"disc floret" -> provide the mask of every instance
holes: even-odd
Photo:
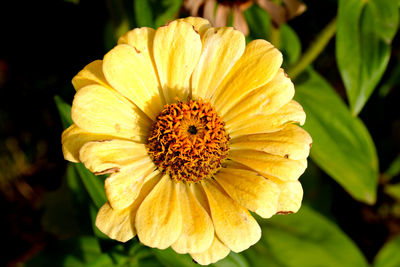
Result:
[[[209,102],[201,100],[191,100],[187,102],[178,101],[177,103],[166,105],[164,109],[157,118],[150,132],[147,145],[148,153],[157,166],[164,172],[169,174],[174,181],[197,182],[210,177],[219,169],[226,158],[228,153],[228,145],[229,137],[224,128],[224,123]]]

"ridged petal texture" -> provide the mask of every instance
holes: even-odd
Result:
[[[301,205],[303,190],[298,179],[305,170],[312,140],[308,133],[300,127],[305,121],[305,114],[300,104],[292,100],[294,93],[293,83],[281,67],[283,55],[266,40],[255,40],[246,45],[243,34],[230,27],[214,28],[206,19],[190,17],[176,20],[156,30],[144,27],[129,31],[118,40],[118,44],[101,59],[88,64],[71,80],[76,91],[71,113],[74,124],[62,133],[62,147],[65,159],[74,162],[81,162],[94,174],[109,174],[105,181],[105,190],[108,202],[99,210],[95,225],[110,238],[125,242],[137,235],[142,244],[159,249],[171,247],[178,253],[190,254],[195,261],[203,265],[215,262],[227,256],[230,251],[241,252],[254,244],[261,238],[261,230],[251,211],[266,219],[276,214],[285,214],[297,212]],[[203,99],[210,102],[224,122],[226,132],[230,135],[228,156],[218,171],[198,182],[179,182],[159,168],[149,155],[147,143],[151,129],[166,104],[191,100]]]

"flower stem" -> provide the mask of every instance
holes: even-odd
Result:
[[[273,45],[278,49],[280,49],[280,28],[275,28],[273,25],[271,28],[270,40]]]
[[[337,17],[335,17],[319,34],[315,40],[301,57],[298,62],[288,69],[288,74],[293,80],[306,69],[306,67],[312,63],[324,49],[336,32],[337,26]]]

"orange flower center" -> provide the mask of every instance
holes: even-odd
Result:
[[[209,178],[220,168],[222,163],[227,158],[229,136],[225,131],[223,122],[209,102],[201,100],[191,100],[187,102],[178,101],[178,103],[166,105],[164,109],[157,118],[153,126],[148,139],[147,147],[149,155],[158,167],[164,172],[169,174],[174,181],[194,182],[198,182],[205,178]]]

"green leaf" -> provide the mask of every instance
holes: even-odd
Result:
[[[289,25],[285,24],[281,26],[280,31],[280,45],[279,49],[282,51],[284,59],[284,65],[289,65],[293,64],[297,62],[300,56],[301,52],[301,43],[296,33]]]
[[[396,267],[400,266],[400,253],[399,255],[400,247],[400,236],[397,236],[397,237],[393,239],[385,245],[384,246],[378,253],[375,259],[373,266],[376,267]]]
[[[400,200],[400,184],[393,184],[395,185],[387,184],[389,185],[385,185],[384,190],[385,193],[396,199]]]
[[[353,115],[357,115],[363,107],[372,93],[383,74],[387,66],[390,56],[390,43],[396,33],[399,18],[398,9],[396,2],[392,0],[372,0],[368,1],[358,0],[339,0],[338,23],[336,42],[336,56],[340,72],[345,85],[351,109]]]
[[[152,251],[157,258],[164,266],[179,267],[181,266],[186,267],[195,267],[198,265],[197,264],[193,262],[191,257],[188,255],[178,254],[170,248],[163,250],[156,249],[152,249]]]
[[[225,258],[224,259],[213,264],[211,264],[211,266],[220,267],[249,267],[249,265],[246,258],[243,255],[232,252],[230,252],[230,254]]]
[[[294,267],[303,266],[312,267],[316,266],[333,267],[364,267],[369,265],[360,251],[349,237],[344,234],[339,227],[308,207],[303,205],[297,214],[282,216],[275,216],[268,220],[262,220],[261,225],[263,233],[261,240],[254,246],[244,252],[252,267],[265,266]]]
[[[98,240],[96,238],[89,236],[85,236],[77,238],[71,239],[64,241],[59,241],[56,245],[50,246],[45,250],[41,252],[31,260],[25,264],[27,266],[60,266],[71,267],[88,266],[88,264],[96,261],[102,254]],[[108,266],[104,264],[102,265],[94,265],[97,266]]]
[[[393,161],[383,175],[389,178],[389,180],[394,177],[400,174],[400,155],[398,155]]]
[[[73,122],[71,116],[71,106],[65,102],[58,96],[56,95],[54,98],[54,100],[56,104],[57,110],[58,108],[59,113],[62,123],[64,129],[68,128],[69,126],[73,124]]]
[[[154,12],[155,27],[157,28],[176,18],[182,5],[183,0],[153,0],[152,3],[152,8]]]
[[[85,167],[82,163],[78,163],[73,165],[81,178],[84,185],[97,209],[101,208],[102,205],[107,201],[106,196],[104,190],[104,179],[101,178],[103,177],[96,176],[88,170]]]
[[[61,185],[59,189],[53,192],[46,193],[43,200],[43,214],[41,220],[42,226],[45,230],[47,232],[51,233],[61,239],[66,239],[82,232],[82,227],[77,220],[77,210],[74,204],[70,188],[68,187],[67,180],[69,176],[77,176],[72,165],[68,165],[66,172],[66,176],[63,177]]]
[[[135,19],[138,27],[154,27],[153,13],[152,9],[150,5],[150,1],[146,0],[137,0],[133,1],[134,5],[134,9]]]
[[[376,201],[376,193],[378,178],[378,162],[374,144],[368,131],[360,119],[352,116],[344,103],[331,87],[320,75],[309,69],[306,80],[296,86],[296,98],[304,108],[307,118],[304,128],[309,132],[313,139],[313,145],[311,149],[311,157],[318,165],[349,192],[355,199],[371,204]]]
[[[152,249],[152,251],[157,258],[164,266],[179,267],[179,266],[186,267],[198,267],[200,264],[195,263],[189,255],[178,254],[170,248],[164,250]],[[221,267],[247,267],[249,266],[246,259],[242,255],[231,252],[227,257],[213,264],[208,265],[210,266]]]
[[[244,13],[245,18],[250,30],[250,36],[254,39],[269,39],[271,32],[271,22],[270,17],[267,12],[257,5],[252,5],[251,7],[247,9]]]

